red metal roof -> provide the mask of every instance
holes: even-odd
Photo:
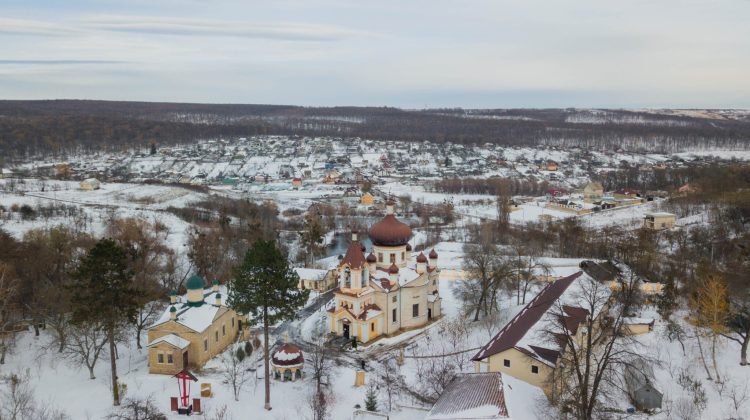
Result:
[[[363,267],[366,263],[366,259],[363,252],[364,246],[357,241],[352,241],[349,246],[345,255],[341,262],[341,265],[348,264],[350,268],[358,269]]]
[[[583,274],[581,271],[570,276],[560,279],[549,284],[536,296],[491,340],[484,346],[480,350],[471,360],[477,361],[482,360],[488,357],[514,347],[518,342],[534,324],[536,324],[555,302],[575,280]]]

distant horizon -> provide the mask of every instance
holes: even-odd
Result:
[[[597,110],[632,111],[630,112],[667,110],[678,111],[702,110],[707,111],[750,111],[750,107],[720,107],[716,108],[702,107],[690,107],[686,108],[676,107],[610,107],[588,106],[525,106],[491,107],[442,106],[438,107],[406,107],[391,105],[354,105],[350,104],[332,105],[303,105],[291,103],[222,102],[194,102],[159,100],[126,100],[79,98],[60,98],[34,99],[22,98],[16,99],[0,98],[0,101],[13,102],[77,101],[86,102],[115,102],[138,103],[187,105],[191,104],[204,105],[244,105],[313,108],[388,108],[406,111],[421,111],[447,109],[476,110],[543,110],[547,109],[562,110],[566,109]]]

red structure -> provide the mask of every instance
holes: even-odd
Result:
[[[179,395],[179,405],[178,402],[178,398],[174,397],[171,398],[171,409],[178,412],[178,414],[185,414],[189,415],[193,410],[193,405],[189,404],[190,400],[190,381],[197,382],[197,378],[187,370],[183,370],[174,376],[177,379]],[[199,399],[194,400],[199,402]]]

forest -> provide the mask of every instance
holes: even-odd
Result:
[[[279,105],[208,104],[128,102],[75,100],[50,100],[46,101],[0,101],[0,153],[8,159],[20,159],[44,155],[58,156],[81,151],[109,151],[143,147],[152,144],[167,145],[219,138],[233,138],[264,134],[347,137],[383,140],[449,142],[463,144],[493,143],[505,146],[537,146],[578,147],[599,150],[618,150],[667,153],[691,150],[743,150],[750,147],[750,115],[738,111],[691,115],[621,110],[549,109],[476,110],[450,109],[406,110],[388,107],[306,107]]]

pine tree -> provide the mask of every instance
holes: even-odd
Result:
[[[228,300],[229,306],[240,313],[253,315],[250,321],[253,325],[262,321],[264,332],[265,409],[270,410],[269,334],[269,326],[280,321],[293,319],[296,315],[296,311],[306,303],[309,294],[309,290],[301,290],[297,288],[299,277],[289,265],[286,257],[276,245],[275,241],[257,240],[246,254],[243,263],[235,269],[234,277],[230,283]]]
[[[132,274],[128,269],[127,257],[123,249],[110,239],[99,240],[82,260],[73,274],[73,281],[71,285],[72,321],[74,325],[95,325],[106,332],[109,347],[112,383],[113,405],[118,406],[120,402],[116,361],[116,343],[115,338],[117,330],[127,323],[134,321],[138,310],[137,291],[132,282]]]
[[[374,387],[370,386],[366,392],[365,405],[365,409],[368,411],[375,412],[377,409],[377,396]]]

